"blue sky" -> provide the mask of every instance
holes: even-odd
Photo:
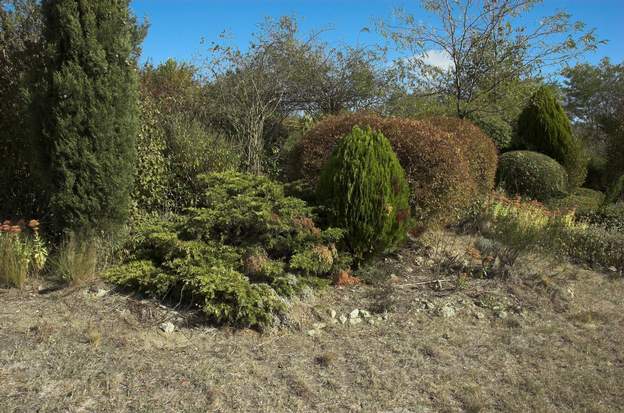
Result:
[[[246,45],[251,35],[265,16],[279,17],[283,15],[296,16],[303,32],[313,29],[333,28],[324,34],[324,40],[336,44],[371,44],[381,40],[373,30],[369,33],[361,32],[362,27],[373,27],[373,19],[390,17],[393,9],[399,5],[411,12],[418,18],[426,21],[427,13],[419,11],[418,0],[201,0],[132,0],[132,8],[137,16],[147,18],[151,26],[148,36],[143,46],[142,62],[149,61],[156,64],[170,57],[180,60],[195,61],[202,54],[201,38],[209,42],[218,38],[219,34],[225,30],[233,36],[233,42],[241,46]],[[595,53],[586,56],[584,60],[594,63],[606,55],[616,62],[624,62],[624,0],[547,0],[530,14],[522,18],[529,24],[538,20],[540,16],[551,14],[558,10],[570,11],[574,20],[581,19],[590,27],[596,27],[599,38],[610,40],[608,45],[603,46]]]

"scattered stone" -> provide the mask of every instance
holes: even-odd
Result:
[[[333,309],[331,309],[330,312],[330,316],[333,320],[334,319],[336,318],[336,314],[337,314],[335,310]]]
[[[359,311],[358,309],[354,309],[349,315],[350,320],[351,319],[355,319],[359,317]]]
[[[95,297],[100,298],[108,294],[109,292],[109,290],[98,288],[96,292],[95,293]]]
[[[367,321],[370,325],[374,325],[375,324],[375,320],[371,318],[370,317]]]
[[[340,315],[339,320],[342,323],[340,324],[345,324],[347,321],[347,317],[344,315]]]
[[[378,322],[380,322],[384,319],[380,316],[378,316],[377,319]]]
[[[175,326],[173,323],[169,322],[165,322],[161,324],[160,325],[160,329],[164,332],[168,334],[173,333],[175,330]]]
[[[503,319],[507,318],[508,314],[505,310],[499,310],[496,315],[501,319]]]
[[[484,319],[485,318],[485,314],[479,311],[478,311],[474,313],[475,317],[480,320]]]
[[[351,325],[355,325],[358,324],[362,322],[362,319],[360,318],[352,318],[348,320]]]
[[[371,316],[370,312],[366,310],[361,310],[359,311],[362,317],[366,319],[370,318]]]
[[[608,267],[608,269],[612,272],[616,272],[618,271],[616,267],[612,266]]]
[[[446,318],[450,318],[455,316],[456,314],[456,309],[451,306],[447,304],[439,308],[438,313],[441,317]]]
[[[384,320],[388,320],[388,316],[389,317],[387,313],[385,313],[382,315],[382,319]]]

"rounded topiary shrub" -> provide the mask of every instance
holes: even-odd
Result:
[[[552,90],[547,87],[540,87],[532,97],[518,119],[518,135],[519,143],[527,149],[548,155],[564,166],[568,174],[569,179],[568,183],[570,188],[577,188],[584,183],[587,173],[587,160],[581,144],[573,135],[570,122]]]
[[[512,195],[518,195],[542,201],[557,197],[563,197],[566,193],[568,182],[566,170],[552,158],[540,153],[528,151],[512,151],[501,155],[497,176],[498,185],[508,193]]]
[[[408,201],[409,191],[404,172],[388,140],[380,132],[373,132],[370,128],[362,129],[356,126],[339,144],[321,174],[318,186],[318,199],[329,208],[332,221],[336,225],[347,230],[347,242],[358,258],[363,258],[392,248],[404,240],[409,222],[410,210]]]
[[[464,153],[467,161],[471,176],[475,181],[478,194],[483,197],[487,197],[494,187],[498,160],[496,145],[480,128],[468,120],[451,117],[433,117],[426,120],[445,132],[450,133],[455,141],[456,145],[464,150],[468,151]]]
[[[456,139],[453,134],[445,131],[428,121],[391,117],[386,118],[370,113],[361,112],[327,117],[304,135],[292,154],[289,175],[290,180],[301,180],[316,184],[322,168],[328,161],[334,149],[343,137],[349,134],[354,126],[370,127],[374,130],[381,132],[389,141],[404,169],[410,190],[410,206],[417,225],[423,227],[431,225],[443,225],[453,222],[463,215],[479,196],[477,180],[471,172],[471,163],[467,160],[474,152],[468,147],[469,140]],[[495,168],[495,160],[491,168]]]

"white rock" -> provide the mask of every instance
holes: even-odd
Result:
[[[340,315],[339,320],[342,324],[345,324],[347,321],[347,317],[344,315]]]
[[[497,316],[502,319],[503,319],[507,318],[508,314],[506,311],[502,310],[498,312],[497,311]]]
[[[164,332],[170,334],[168,333],[173,333],[175,330],[175,326],[173,323],[169,322],[165,322],[161,324],[160,325],[160,329]]]
[[[363,318],[370,318],[371,316],[370,312],[366,310],[360,310],[360,313]]]
[[[360,318],[352,318],[348,320],[351,325],[355,325],[358,324],[362,322],[362,319]]]
[[[336,318],[336,314],[337,314],[335,310],[331,309],[330,312],[330,316],[333,320],[334,319]]]
[[[452,307],[449,305],[445,305],[438,310],[439,315],[443,317],[444,318],[450,318],[455,316],[456,314],[456,310]]]
[[[349,315],[350,320],[351,319],[355,319],[359,317],[359,311],[358,309],[354,309]]]
[[[607,268],[612,272],[617,272],[617,268],[613,266],[611,266]]]
[[[95,297],[100,298],[104,296],[109,293],[109,290],[103,289],[98,289],[95,293]]]

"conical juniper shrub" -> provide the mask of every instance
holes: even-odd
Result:
[[[574,189],[582,185],[586,178],[588,161],[580,143],[573,135],[570,121],[550,88],[544,86],[537,90],[526,107],[521,114],[518,121],[518,136],[520,143],[527,149],[545,154],[562,164],[568,173],[570,189]]]
[[[338,145],[326,167],[322,171],[318,186],[318,196],[320,201],[329,208],[333,224],[347,230],[346,241],[357,258],[364,259],[397,246],[405,239],[410,221],[409,190],[404,172],[388,140],[379,132],[373,132],[370,128],[362,129],[356,126]]]

